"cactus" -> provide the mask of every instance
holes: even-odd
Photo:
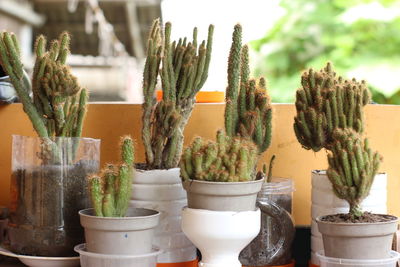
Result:
[[[364,121],[362,109],[370,100],[370,96],[365,81],[358,82],[354,79],[350,80],[345,80],[334,72],[331,63],[327,63],[326,67],[317,72],[312,69],[302,75],[301,80],[302,88],[298,89],[296,93],[296,105],[297,115],[295,118],[294,128],[296,136],[301,145],[306,149],[311,149],[316,152],[324,148],[328,148],[333,141],[332,135],[335,128],[352,128],[359,133],[363,133]]]
[[[171,43],[170,39],[171,31],[171,23],[165,23],[164,42],[162,42],[162,35],[159,18],[153,22],[148,41],[146,61],[143,76],[143,93],[144,97],[142,122],[143,120],[142,137],[145,148],[147,167],[151,169],[166,169],[177,167],[183,147],[183,132],[194,106],[196,93],[201,89],[207,79],[211,55],[212,41],[214,26],[210,25],[208,31],[208,40],[202,42],[198,48],[197,41],[197,28],[193,28],[193,41],[188,43],[186,38]],[[162,78],[163,99],[157,103],[154,96],[158,75]]]
[[[254,172],[257,162],[258,153],[256,145],[252,142],[240,137],[233,137],[227,136],[221,129],[217,134],[216,142],[209,141],[207,144],[201,137],[196,137],[190,146],[185,149],[182,156],[180,164],[181,172],[181,178],[184,180],[200,180],[222,182],[234,182],[255,180],[255,172]]]
[[[382,157],[376,152],[374,152],[370,149],[367,138],[363,139],[356,131],[350,128],[343,129],[336,129],[333,133],[333,138],[334,142],[331,151],[328,156],[329,167],[327,171],[327,175],[332,184],[334,193],[340,198],[346,200],[350,206],[350,214],[357,217],[363,214],[359,206],[362,200],[368,196],[372,184],[375,176],[377,174]]]
[[[327,150],[329,167],[327,171],[327,175],[332,185],[334,193],[340,198],[346,200],[350,206],[349,214],[353,217],[359,217],[363,215],[359,205],[364,198],[368,196],[373,181],[382,159],[380,155],[369,148],[368,139],[363,139],[364,123],[363,107],[370,102],[370,95],[365,81],[358,82],[354,79],[350,80],[345,80],[334,72],[331,64],[327,63],[326,67],[317,72],[312,69],[302,75],[301,80],[302,87],[296,91],[296,107],[297,113],[294,124],[294,129],[297,139],[305,149],[311,149],[316,152],[323,148]]]
[[[234,28],[231,47],[228,62],[228,85],[226,89],[225,127],[226,133],[230,136],[234,136],[238,135],[251,140],[257,145],[259,154],[263,153],[270,145],[271,141],[271,128],[272,110],[269,97],[266,90],[266,80],[262,77],[257,80],[249,78],[249,58],[247,45],[242,46],[241,33],[242,35],[242,28],[240,24],[236,24]]]
[[[35,46],[36,59],[33,74],[32,83],[28,80],[24,74],[23,65],[20,58],[20,52],[18,43],[14,34],[6,32],[0,33],[0,63],[10,77],[11,80],[25,111],[29,117],[34,128],[40,137],[81,137],[83,122],[86,111],[87,94],[86,89],[81,88],[78,83],[76,78],[71,74],[69,68],[65,64],[69,49],[70,37],[68,33],[64,32],[60,35],[59,39],[52,42],[48,51],[46,51],[46,40],[43,36],[39,36],[36,41]],[[33,94],[33,99],[28,95],[31,87]]]
[[[117,165],[107,164],[100,174],[94,174],[89,177],[89,189],[92,203],[96,216],[109,217],[125,217],[128,208],[131,191],[132,178],[133,172],[134,154],[133,141],[129,136],[121,137],[121,158],[122,162]]]

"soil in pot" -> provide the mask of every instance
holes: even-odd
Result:
[[[36,167],[15,170],[12,175],[11,190],[12,199],[10,212],[9,233],[11,249],[14,253],[26,255],[43,256],[75,256],[74,246],[84,241],[84,234],[83,229],[80,225],[78,211],[90,207],[90,202],[87,192],[87,181],[86,176],[98,170],[98,161],[92,160],[82,160],[72,165],[47,165]]]
[[[381,214],[375,214],[368,212],[364,212],[363,216],[358,217],[354,217],[350,214],[348,213],[344,214],[340,214],[328,215],[321,217],[321,221],[331,222],[336,223],[370,223],[387,222],[389,221],[396,220],[396,217],[391,215]]]

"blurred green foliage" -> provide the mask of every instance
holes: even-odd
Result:
[[[280,4],[286,13],[263,38],[251,42],[251,46],[256,54],[253,69],[255,75],[265,75],[268,79],[273,102],[293,102],[296,90],[300,85],[300,76],[302,71],[310,67],[317,69],[322,68],[326,61],[332,61],[338,73],[346,77],[356,73],[361,73],[367,80],[373,93],[373,100],[378,103],[400,104],[400,16],[392,15],[394,9],[400,10],[400,0],[381,0],[377,1],[367,0],[281,0]],[[369,5],[385,16],[371,16],[371,14],[363,14],[363,8]],[[383,67],[383,71],[376,71],[377,66]],[[397,69],[398,74],[390,75],[391,72],[395,73]]]

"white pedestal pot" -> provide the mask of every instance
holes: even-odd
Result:
[[[240,267],[242,266],[238,258],[240,251],[256,237],[260,230],[261,214],[259,209],[252,211],[215,211],[200,209],[183,208],[182,217],[182,230],[201,252],[203,260],[199,263],[199,267]]]
[[[132,193],[130,207],[154,209],[160,212],[160,223],[156,229],[153,244],[163,250],[162,254],[158,256],[158,263],[173,263],[186,262],[195,260],[197,256],[195,247],[184,234],[181,229],[181,216],[182,208],[187,206],[187,198],[181,182],[179,168],[164,170],[137,170],[133,178]]]

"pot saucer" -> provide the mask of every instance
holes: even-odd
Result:
[[[0,255],[17,258],[23,263],[28,266],[33,267],[75,267],[79,266],[80,262],[80,260],[79,256],[73,257],[51,257],[37,256],[19,255],[12,252],[1,246],[0,247]]]

